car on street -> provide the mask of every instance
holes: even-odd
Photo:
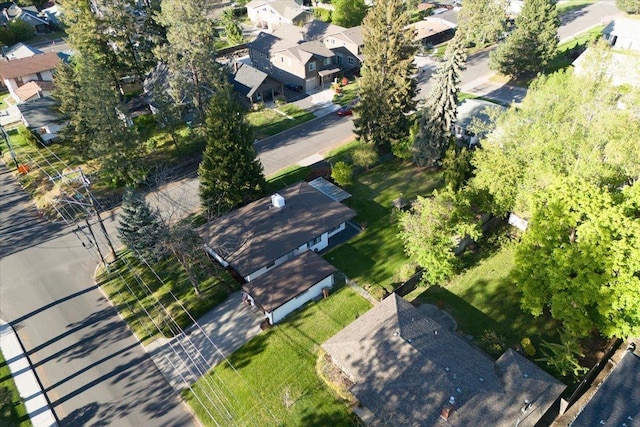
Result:
[[[337,110],[337,115],[340,116],[349,116],[353,114],[352,110],[351,105],[346,105],[348,106],[344,106]]]

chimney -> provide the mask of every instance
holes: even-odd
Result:
[[[446,421],[448,420],[448,419],[454,411],[455,401],[455,397],[451,396],[449,399],[448,403],[444,406],[441,412],[441,418]]]
[[[275,194],[271,196],[271,200],[273,207],[280,208],[284,207],[285,205],[285,201],[284,197],[283,197],[277,193],[275,193]]]

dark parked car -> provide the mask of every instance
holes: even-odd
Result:
[[[338,110],[337,111],[337,115],[342,116],[349,116],[353,114],[351,107],[351,105],[347,105],[347,106],[342,107]]]

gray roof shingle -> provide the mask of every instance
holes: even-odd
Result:
[[[533,426],[566,387],[513,350],[507,350],[496,363],[478,349],[427,316],[396,294],[392,295],[324,343],[322,347],[331,355],[333,360],[355,383],[351,390],[358,399],[382,421],[395,426],[431,426],[442,422],[446,425],[463,427],[477,425],[512,427],[520,417],[519,427]],[[454,411],[446,422],[439,417],[452,396],[455,400]],[[525,413],[521,412],[525,399],[532,403]]]

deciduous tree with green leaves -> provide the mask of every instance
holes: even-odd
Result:
[[[515,29],[490,55],[490,67],[500,73],[508,76],[519,77],[527,75],[531,76],[543,71],[556,52],[559,39],[557,30],[560,24],[555,0],[527,0],[524,4],[520,13],[515,20]]]
[[[413,76],[416,71],[414,61],[415,46],[412,33],[408,26],[409,18],[402,0],[377,1],[369,10],[363,22],[362,31],[364,42],[364,54],[366,58],[361,71],[360,86],[360,103],[353,108],[355,117],[354,124],[356,133],[364,143],[369,143],[388,149],[393,143],[407,136],[412,121],[406,115],[415,109],[416,82]]]
[[[458,94],[460,89],[461,75],[466,59],[466,53],[461,33],[457,33],[447,46],[443,60],[432,79],[432,89],[427,99],[426,106],[419,120],[419,131],[414,140],[413,152],[415,161],[418,165],[439,166],[452,140],[451,128],[455,121],[457,114]]]
[[[490,194],[492,201],[492,212],[498,216],[514,211],[527,218],[532,212],[531,196],[562,176],[575,176],[599,186],[617,187],[638,179],[640,175],[635,146],[640,129],[636,113],[640,107],[639,99],[633,90],[622,90],[613,86],[604,72],[595,72],[604,67],[586,59],[585,69],[591,74],[576,76],[572,71],[562,72],[538,79],[530,88],[527,96],[521,104],[498,117],[495,130],[482,141],[482,149],[476,151],[472,160],[475,170],[471,185]],[[594,59],[603,58],[594,51]]]
[[[461,240],[467,236],[473,239],[480,237],[481,231],[478,219],[472,212],[470,204],[471,199],[461,192],[456,193],[448,189],[441,191],[435,190],[432,197],[418,197],[412,207],[411,211],[403,212],[399,214],[400,237],[404,242],[405,251],[411,260],[424,268],[423,279],[427,284],[435,284],[441,282],[449,277],[455,272],[458,262],[455,252]]]
[[[473,43],[477,46],[484,46],[496,42],[506,29],[506,10],[508,1],[504,0],[465,0],[464,5],[461,9],[458,16],[458,31],[463,33],[464,37],[464,42],[467,44]]]
[[[262,171],[262,166],[257,158],[253,145],[253,132],[244,117],[244,111],[235,99],[228,84],[220,84],[211,98],[207,112],[206,127],[206,146],[198,172],[200,183],[200,193],[201,203],[210,216],[216,216],[226,212],[240,205],[254,200],[263,195],[265,187],[265,180]]]
[[[576,176],[558,179],[535,196],[532,218],[516,253],[516,260],[513,278],[523,293],[522,306],[535,315],[541,315],[546,308],[554,318],[562,322],[566,331],[577,337],[585,337],[595,329],[607,337],[620,337],[637,336],[640,332],[640,224],[640,183],[618,187],[609,187],[588,182]]]
[[[640,14],[640,0],[616,0],[616,6],[621,10],[627,13],[632,14]]]
[[[348,28],[354,27],[362,24],[362,22],[367,13],[367,7],[364,0],[332,0],[333,10],[331,16],[331,20],[334,24]]]

